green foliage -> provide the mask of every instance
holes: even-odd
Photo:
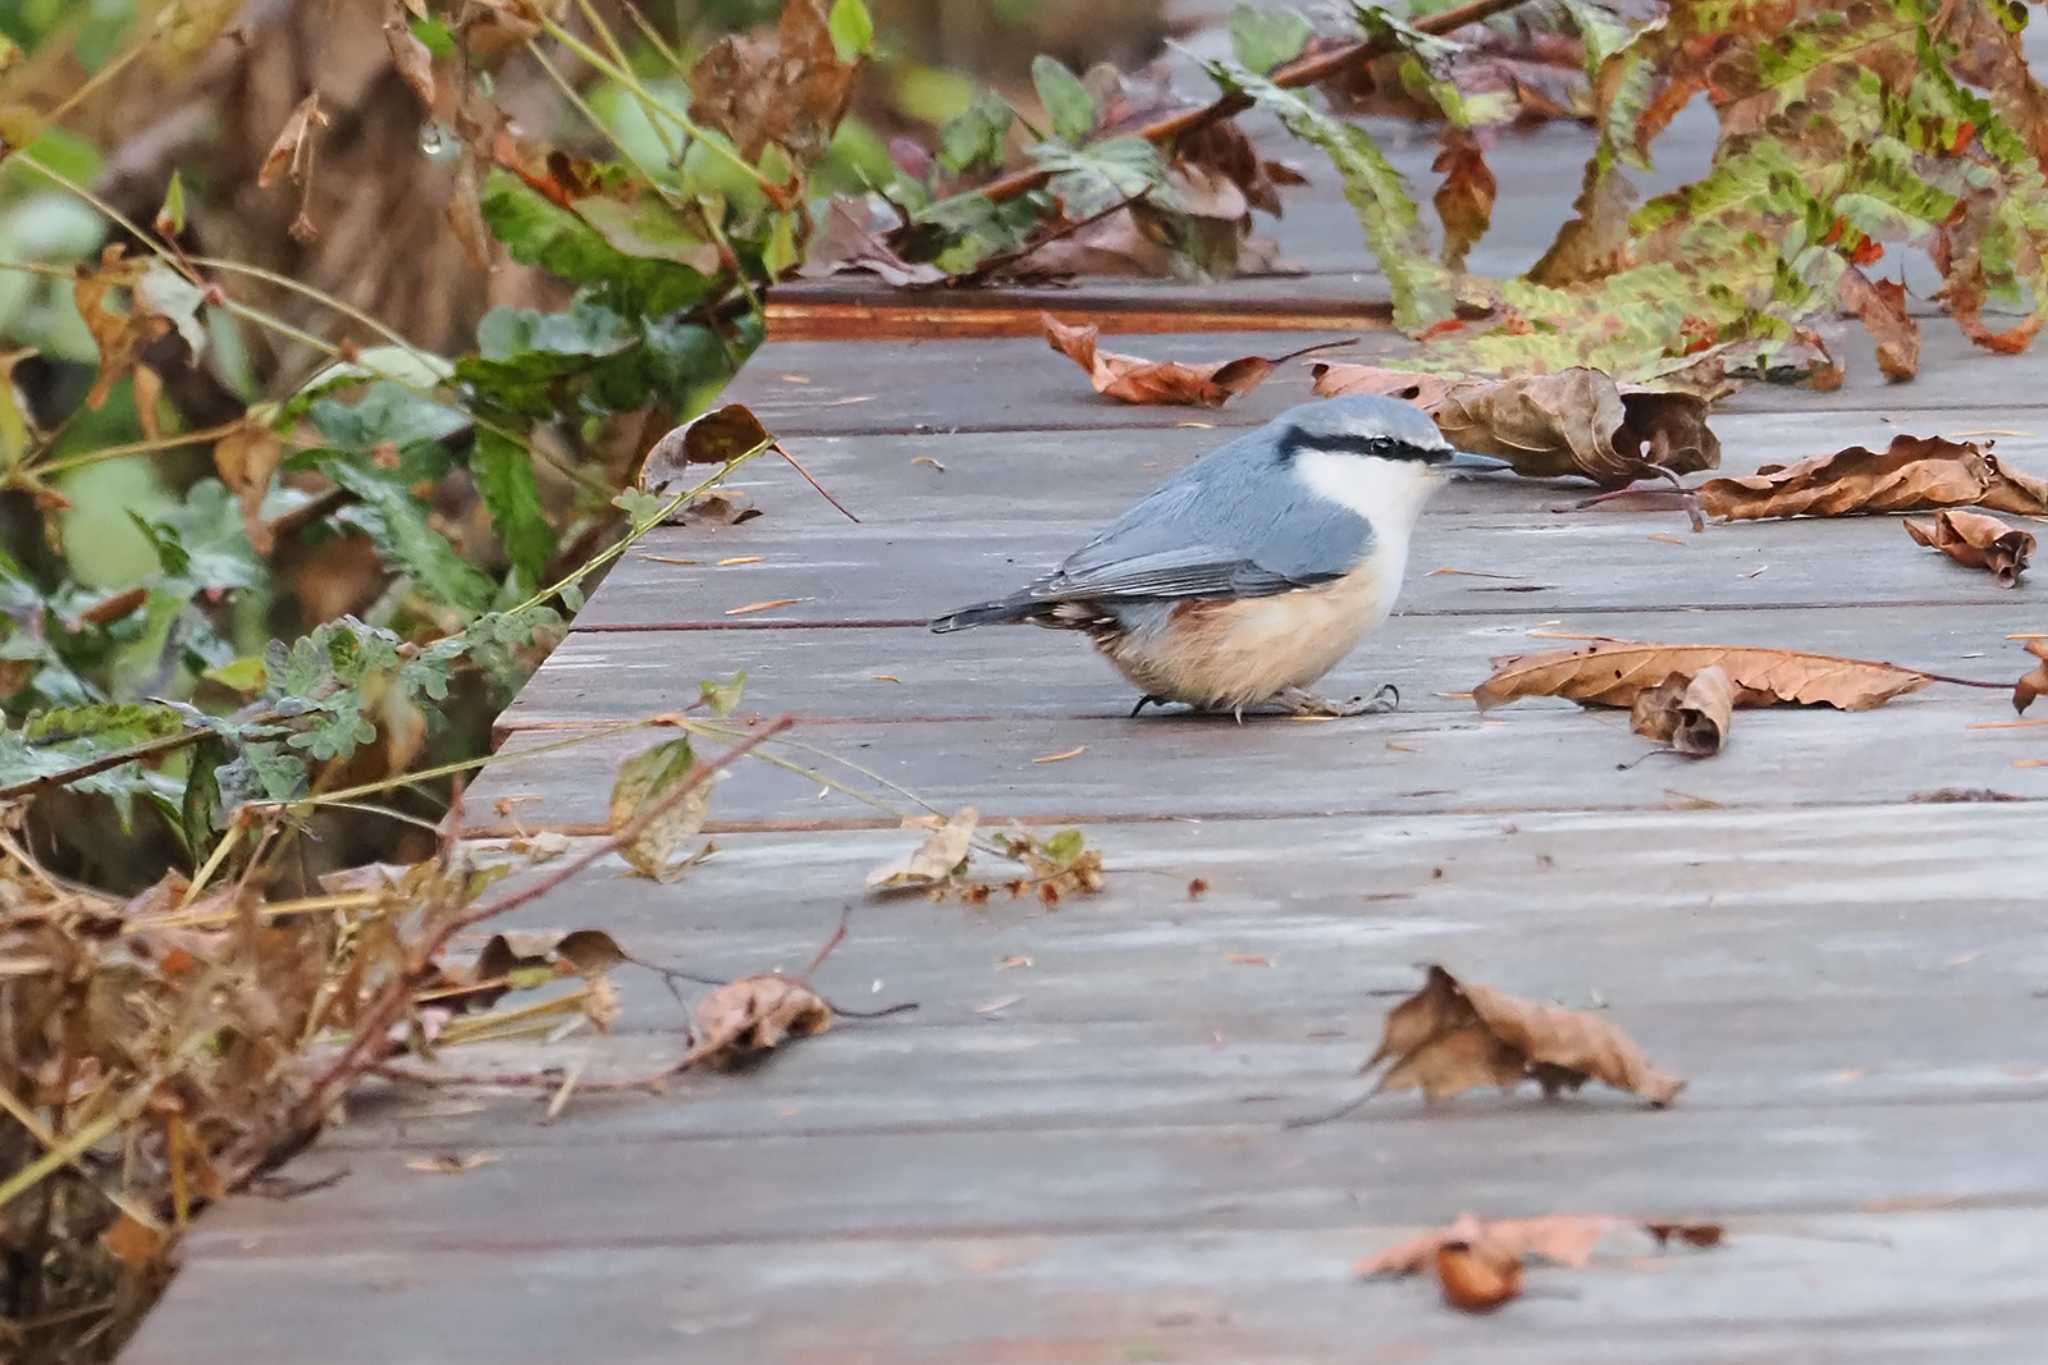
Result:
[[[1056,58],[1041,54],[1032,63],[1032,76],[1036,93],[1050,120],[1053,136],[1069,144],[1079,144],[1094,128],[1098,112],[1095,99],[1074,73]]]
[[[1233,56],[1237,64],[1260,76],[1300,55],[1312,34],[1312,24],[1298,11],[1285,6],[1267,7],[1240,3],[1230,15],[1230,34]]]
[[[1364,129],[1317,110],[1304,95],[1282,87],[1232,62],[1209,62],[1208,71],[1221,87],[1244,94],[1275,115],[1292,134],[1316,145],[1328,155],[1344,180],[1345,193],[1388,280],[1397,323],[1406,329],[1422,329],[1450,315],[1454,303],[1450,275],[1433,257],[1421,227],[1419,212],[1405,183]]]

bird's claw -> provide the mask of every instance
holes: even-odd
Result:
[[[1399,691],[1394,685],[1388,684],[1379,688],[1371,699],[1355,697],[1343,702],[1328,699],[1302,689],[1287,689],[1275,699],[1293,715],[1344,718],[1391,712],[1399,706]]]

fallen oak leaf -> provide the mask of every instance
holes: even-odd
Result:
[[[1586,705],[1633,706],[1638,695],[1675,674],[1694,676],[1711,666],[1723,669],[1734,691],[1734,706],[1756,706],[1782,704],[1824,705],[1847,711],[1867,710],[1935,681],[1959,681],[1883,663],[1772,648],[1601,641],[1579,651],[1554,651],[1496,659],[1495,672],[1472,691],[1481,711],[1531,696],[1558,696]]]
[[[2048,639],[2037,638],[2026,641],[2023,646],[2027,652],[2042,662],[2016,682],[2013,693],[2013,703],[2017,712],[2023,715],[2033,701],[2048,694]]]
[[[1529,477],[1581,476],[1607,487],[1624,487],[1657,468],[1679,474],[1718,468],[1721,444],[1706,423],[1707,403],[1700,395],[1619,384],[1605,372],[1585,367],[1500,379],[1414,372],[1368,365],[1319,363],[1313,367],[1315,394],[1326,397],[1363,393],[1403,398],[1425,409],[1454,447],[1507,459],[1519,474]]]
[[[1943,507],[1931,521],[1905,519],[1902,525],[1916,543],[1939,550],[1960,564],[1988,570],[2003,587],[2015,588],[2037,543],[2034,536],[1987,514]]]
[[[1251,356],[1220,362],[1158,362],[1098,349],[1099,329],[1093,325],[1067,325],[1044,313],[1040,321],[1048,344],[1088,372],[1095,392],[1133,404],[1221,406],[1231,398],[1253,390],[1268,377],[1276,366],[1311,352],[1353,343],[1353,337],[1305,347],[1275,358]]]
[[[872,894],[885,894],[902,891],[925,890],[943,884],[961,871],[969,858],[979,812],[968,806],[947,820],[936,816],[916,817],[905,820],[903,827],[928,830],[927,836],[913,852],[903,859],[876,869],[868,874],[865,887]]]
[[[1639,693],[1633,703],[1632,728],[1635,733],[1663,742],[1669,742],[1678,753],[1694,758],[1716,755],[1724,745],[1731,724],[1734,692],[1725,670],[1714,664],[1693,675],[1671,674],[1655,687]]]
[[[1423,987],[1388,1013],[1379,1047],[1359,1070],[1364,1075],[1385,1063],[1386,1069],[1370,1092],[1328,1113],[1288,1122],[1294,1128],[1340,1118],[1380,1093],[1420,1089],[1430,1103],[1489,1082],[1507,1091],[1525,1080],[1536,1080],[1548,1098],[1563,1090],[1577,1091],[1589,1078],[1641,1096],[1657,1108],[1669,1105],[1684,1087],[1684,1080],[1656,1069],[1636,1045],[1613,1023],[1594,1014],[1535,1004],[1482,985],[1460,981],[1440,965],[1431,964]]]
[[[1857,445],[1783,466],[1765,465],[1755,475],[1716,478],[1693,490],[1705,512],[1718,519],[1735,520],[1884,513],[1976,506],[2023,515],[2048,515],[2048,482],[2003,466],[1989,449],[1976,443],[1901,434],[1881,454]]]

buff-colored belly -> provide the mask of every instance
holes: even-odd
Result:
[[[1262,598],[1184,604],[1166,627],[1155,633],[1104,639],[1101,650],[1135,686],[1156,697],[1214,709],[1256,705],[1287,689],[1308,687],[1327,673],[1389,615],[1398,592],[1404,555],[1388,555],[1383,548],[1349,575],[1331,584]]]

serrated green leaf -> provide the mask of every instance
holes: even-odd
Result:
[[[1109,139],[1076,149],[1047,143],[1033,149],[1034,160],[1053,175],[1049,187],[1070,219],[1078,219],[1101,212],[1120,201],[1143,194],[1157,207],[1171,210],[1178,202],[1168,183],[1166,162],[1156,146],[1138,137]]]
[[[286,752],[279,743],[262,741],[245,744],[236,758],[214,770],[222,806],[231,811],[239,805],[252,800],[289,801],[305,795],[308,788],[308,771],[304,761]]]
[[[1300,95],[1232,63],[1216,61],[1206,64],[1210,75],[1222,88],[1241,92],[1278,117],[1291,133],[1318,146],[1329,155],[1344,181],[1345,193],[1388,280],[1397,324],[1405,330],[1418,331],[1451,315],[1454,305],[1450,274],[1435,259],[1422,232],[1419,211],[1402,178],[1365,131],[1316,110]]]
[[[1229,27],[1233,55],[1237,63],[1256,74],[1263,75],[1300,55],[1313,31],[1309,20],[1294,9],[1284,6],[1270,8],[1241,2],[1231,13]]]
[[[429,525],[425,507],[406,489],[364,464],[344,458],[323,459],[320,471],[357,496],[361,505],[351,510],[371,536],[383,558],[395,569],[410,574],[424,594],[471,617],[486,611],[496,590],[491,579],[459,556],[448,540]]]
[[[585,220],[544,198],[508,172],[492,171],[480,197],[485,224],[520,263],[540,266],[571,283],[591,286],[602,302],[630,316],[666,316],[707,298],[715,285],[709,276],[675,261],[632,256],[618,250]]]
[[[1053,134],[1064,142],[1077,145],[1085,140],[1094,127],[1098,112],[1095,99],[1071,70],[1056,58],[1042,54],[1034,59],[1031,70],[1035,90],[1051,122]]]
[[[652,747],[624,761],[617,772],[610,800],[610,827],[615,835],[624,831],[637,817],[671,799],[690,778],[696,765],[688,737],[680,737]],[[637,837],[620,849],[620,855],[641,875],[664,882],[676,874],[673,864],[684,843],[700,831],[707,816],[710,784],[704,781],[672,805]]]
[[[542,507],[531,454],[495,431],[479,429],[470,459],[470,470],[510,561],[537,582],[554,550],[555,536]]]
[[[942,126],[938,137],[937,160],[942,169],[954,176],[999,167],[1004,159],[1005,140],[1016,116],[1007,102],[984,90],[971,106]]]
[[[863,0],[835,0],[828,17],[828,28],[838,59],[843,63],[851,63],[868,53],[873,44],[874,24]]]
[[[342,450],[366,452],[385,442],[401,447],[445,438],[470,426],[470,418],[456,408],[422,396],[393,382],[372,382],[357,400],[351,403],[323,397],[312,402],[307,414],[326,442]]]

